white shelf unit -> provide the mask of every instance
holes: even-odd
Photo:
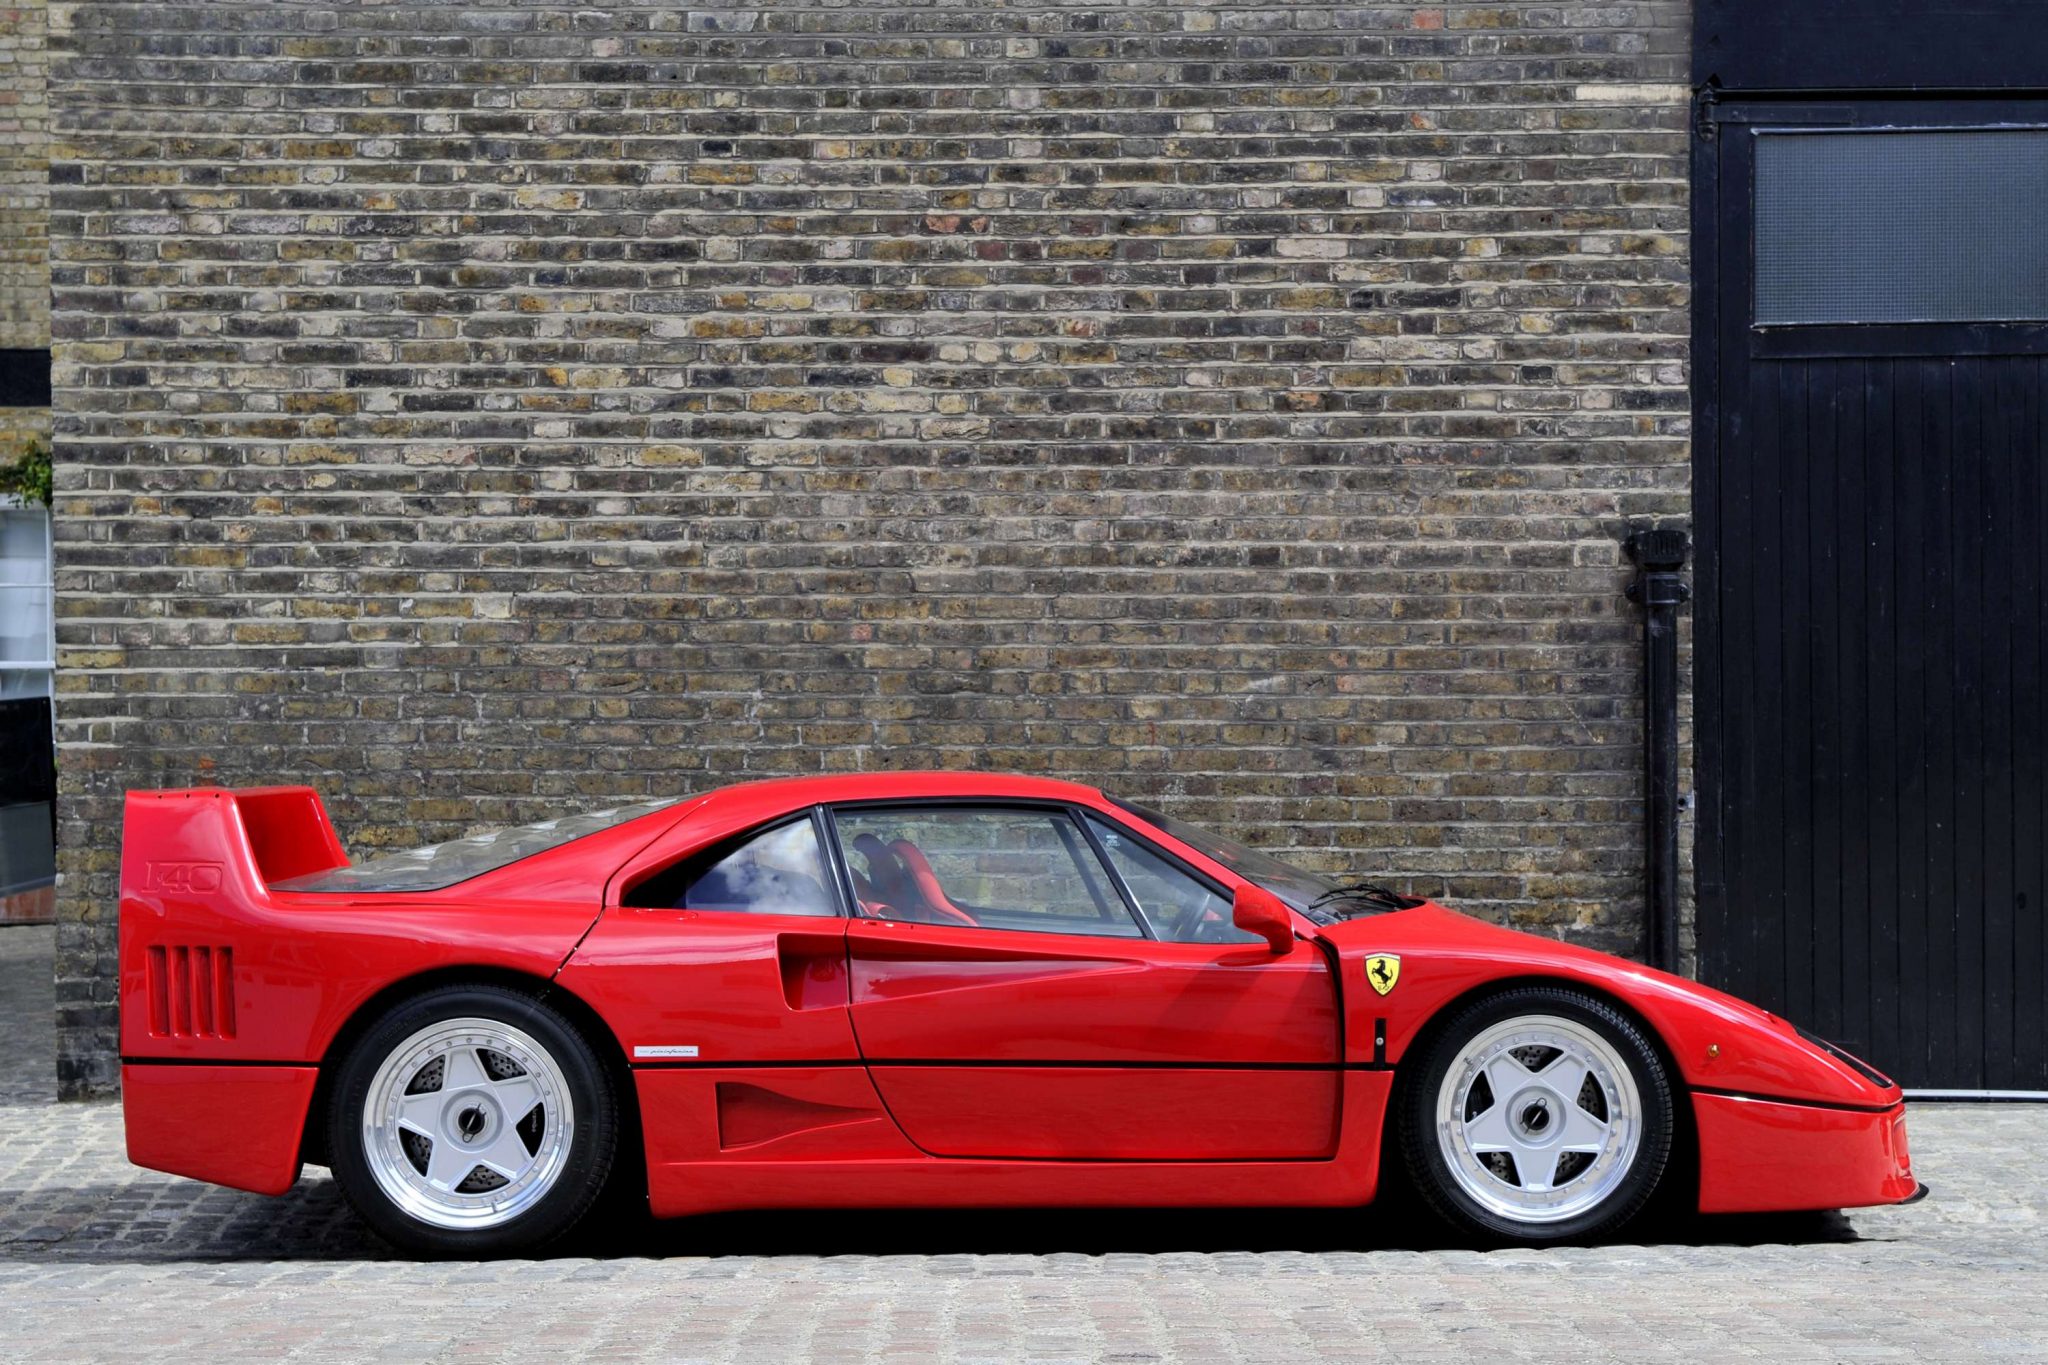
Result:
[[[55,664],[54,594],[51,520],[48,511],[38,504],[24,504],[18,497],[0,498],[0,699],[52,696]]]

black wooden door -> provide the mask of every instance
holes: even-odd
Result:
[[[1697,157],[1697,455],[1698,940],[1702,976],[1860,1054],[1911,1088],[2048,1091],[2048,942],[2043,933],[2048,641],[2048,246],[2048,109],[2020,105],[1750,104],[1716,110]]]

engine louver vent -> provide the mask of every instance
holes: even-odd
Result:
[[[147,951],[147,991],[151,1031],[156,1037],[235,1038],[235,1014],[232,949],[225,946],[151,946]]]

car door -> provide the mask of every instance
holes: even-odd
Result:
[[[1333,1151],[1342,1078],[1336,986],[1321,950],[1305,941],[1281,955],[1229,925],[1227,893],[1108,821],[1058,804],[924,803],[836,806],[830,819],[839,874],[855,908],[847,936],[853,1030],[879,1093],[908,1138],[930,1154],[954,1157],[1189,1160],[1306,1158]]]
[[[846,1010],[847,990],[842,907],[824,845],[822,819],[809,809],[763,823],[742,819],[709,831],[685,821],[630,862],[615,879],[613,902],[561,973],[562,984],[595,1006],[616,1030],[633,1065],[687,1065],[693,1067],[858,1063]]]

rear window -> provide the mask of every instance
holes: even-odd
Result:
[[[664,798],[499,830],[398,853],[381,855],[362,862],[273,883],[273,889],[291,892],[328,893],[359,892],[411,892],[439,890],[637,818],[672,807],[676,802]]]

